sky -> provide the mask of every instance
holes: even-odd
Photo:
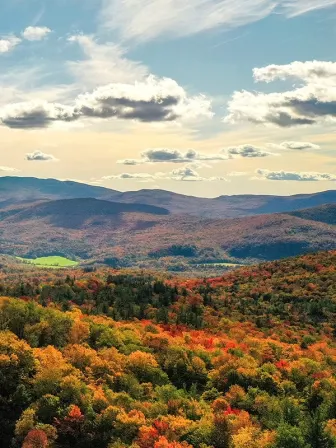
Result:
[[[158,188],[191,195],[210,197],[237,194],[275,194],[284,195],[314,192],[336,188],[336,0],[52,0],[0,0],[0,139],[1,145],[0,176],[28,176],[74,180],[123,191]]]

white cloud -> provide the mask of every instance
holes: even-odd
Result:
[[[47,154],[37,150],[31,153],[27,153],[26,156],[26,160],[29,161],[56,161],[57,159],[51,154]]]
[[[297,141],[286,141],[279,144],[270,144],[267,146],[273,147],[278,149],[287,150],[301,151],[312,150],[318,150],[322,148],[320,146],[309,142]]]
[[[336,174],[327,173],[311,172],[300,172],[282,171],[284,170],[278,171],[273,171],[262,169],[255,171],[260,177],[255,178],[261,180],[284,181],[299,181],[303,182],[322,181],[336,181]]]
[[[15,168],[4,166],[0,166],[0,172],[18,172],[19,170]]]
[[[226,179],[222,177],[203,177],[198,174],[195,170],[190,167],[186,166],[186,167],[176,169],[172,171],[168,177],[169,180],[169,178],[173,180],[180,181],[211,181],[209,182],[216,181],[226,181]]]
[[[87,88],[91,88],[110,83],[132,83],[143,80],[149,73],[148,68],[140,62],[131,60],[126,57],[126,49],[115,43],[108,42],[106,43],[98,43],[93,36],[83,35],[76,35],[69,38],[69,42],[78,44],[84,55],[84,59],[75,61],[70,61],[66,64],[71,73],[79,83]]]
[[[128,159],[120,160],[116,163],[127,165],[136,165],[150,163],[188,163],[208,161],[214,161],[214,162],[226,160],[229,158],[227,155],[221,154],[205,154],[197,152],[192,149],[190,149],[184,152],[178,149],[164,148],[151,148],[141,152],[141,159]]]
[[[22,33],[23,38],[30,41],[40,41],[47,37],[51,32],[51,29],[47,27],[29,26]]]
[[[104,0],[101,16],[104,26],[117,31],[123,39],[141,41],[153,39],[161,35],[167,37],[186,36],[221,27],[235,27],[259,20],[270,14],[274,9],[276,2],[271,0],[186,0],[182,1],[170,0]]]
[[[21,39],[15,36],[7,36],[9,37],[1,38],[0,41],[0,54],[8,53],[9,52],[13,50],[21,41]]]
[[[275,154],[266,151],[262,148],[260,148],[250,144],[246,144],[248,145],[243,145],[234,147],[230,147],[226,149],[223,150],[223,152],[228,154],[231,157],[236,157],[236,156],[244,158],[260,158],[270,156]]]
[[[199,173],[189,166],[187,166],[180,168],[176,169],[168,173],[158,172],[153,174],[145,173],[123,173],[115,175],[105,176],[101,179],[104,181],[109,180],[136,180],[144,182],[163,180],[186,181],[210,182],[217,181],[226,181],[226,179],[222,177],[202,177]]]
[[[254,79],[259,82],[265,82],[269,83],[278,79],[283,80],[290,78],[295,78],[311,83],[317,82],[319,84],[322,78],[325,81],[330,80],[334,85],[336,81],[336,63],[327,61],[319,61],[315,60],[313,61],[309,61],[303,62],[299,61],[295,61],[289,64],[283,65],[275,65],[275,64],[260,68],[254,68],[253,73]]]
[[[109,180],[136,180],[146,182],[155,180],[157,177],[153,175],[146,173],[120,173],[122,174],[106,176],[102,177],[102,181]]]
[[[160,36],[172,38],[191,35],[214,29],[228,29],[255,22],[268,16],[274,12],[290,17],[306,13],[313,10],[330,7],[336,4],[336,0],[182,0],[103,0],[103,7],[101,13],[101,22],[104,27],[118,32],[122,39],[136,42],[154,39]]]
[[[45,128],[56,122],[70,122],[83,118],[136,120],[142,122],[161,122],[185,120],[192,120],[199,117],[206,118],[212,118],[211,101],[202,96],[196,97],[189,97],[184,89],[173,80],[168,78],[157,78],[150,76],[145,81],[132,84],[116,83],[100,87],[89,93],[79,95],[72,106],[55,103],[36,101],[10,104],[0,109],[0,119],[3,125],[13,128]]]
[[[309,125],[326,122],[335,122],[336,114],[336,63],[314,61],[302,63],[296,62],[282,66],[270,66],[254,69],[254,76],[256,80],[269,82],[279,78],[284,80],[288,78],[295,77],[303,81],[305,85],[298,87],[291,91],[271,93],[251,92],[245,91],[235,92],[228,104],[228,116],[223,120],[232,123],[242,121],[247,121],[257,124],[270,124],[282,127],[289,127],[301,125]]]
[[[287,16],[292,17],[300,15],[314,10],[326,8],[336,5],[336,0],[282,0],[282,6]]]

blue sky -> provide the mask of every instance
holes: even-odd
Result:
[[[180,192],[208,196],[243,193],[271,193],[288,194],[334,188],[336,177],[335,148],[336,84],[335,37],[336,0],[64,0],[14,0],[1,6],[0,25],[0,136],[3,149],[0,175],[10,175],[67,178],[104,185],[116,189],[163,188]]]

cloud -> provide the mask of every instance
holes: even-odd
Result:
[[[105,176],[101,179],[103,180],[132,180],[147,181],[152,181],[156,179],[156,177],[157,176],[146,173],[123,173],[116,175]]]
[[[16,103],[8,105],[0,109],[0,119],[2,124],[10,128],[19,129],[35,129],[48,127],[52,122],[61,121],[69,122],[78,118],[73,108],[69,106],[66,106],[61,104],[44,102],[23,102],[21,103]]]
[[[189,166],[184,166],[186,167],[179,168],[167,173],[158,172],[153,174],[145,173],[123,173],[116,175],[104,176],[101,180],[136,180],[146,182],[161,180],[188,181],[210,182],[215,181],[226,181],[226,179],[222,177],[202,177],[199,173]]]
[[[208,177],[208,178],[200,176],[195,170],[190,167],[185,167],[176,169],[172,171],[168,177],[169,178],[173,180],[180,181],[210,181],[208,182],[217,181],[225,181],[227,180],[223,177]]]
[[[3,166],[0,166],[0,172],[18,172],[19,170],[15,168]]]
[[[239,26],[262,19],[272,12],[277,2],[270,0],[186,0],[177,2],[173,0],[104,0],[101,18],[105,27],[116,30],[122,38],[126,40],[143,41],[150,40],[162,35],[169,38],[185,36],[225,26],[226,28]]]
[[[302,80],[306,82],[315,82],[319,83],[321,79],[327,80],[328,79],[335,83],[336,79],[336,63],[327,61],[318,61],[317,60],[304,62],[296,61],[286,65],[269,65],[265,67],[253,69],[253,75],[255,80],[259,82],[266,82],[268,83],[277,80],[285,80],[291,78]]]
[[[239,156],[245,158],[260,158],[269,156],[275,154],[268,152],[261,148],[248,144],[247,145],[243,145],[235,147],[231,147],[225,150],[222,151],[225,152],[231,156]]]
[[[21,41],[21,39],[15,36],[10,36],[0,39],[0,54],[8,53],[9,52],[15,48]]]
[[[336,5],[336,0],[282,0],[282,7],[285,13],[288,17],[292,17],[300,15],[314,10],[326,8]]]
[[[118,160],[117,163],[120,164],[131,166],[139,165],[140,164],[145,163],[143,159],[121,159],[123,160]]]
[[[55,161],[57,160],[53,155],[44,153],[40,151],[35,151],[32,153],[27,153],[26,156],[26,160],[29,161]]]
[[[211,103],[205,96],[188,97],[186,91],[173,80],[168,78],[156,78],[150,75],[145,81],[128,84],[115,83],[100,87],[89,93],[79,95],[72,106],[54,103],[42,102],[25,102],[7,105],[0,110],[0,117],[2,124],[9,127],[26,129],[33,128],[46,128],[54,122],[69,122],[84,118],[108,119],[113,118],[128,120],[136,120],[142,122],[159,122],[194,119],[199,117],[212,118]]]
[[[336,0],[186,0],[182,1],[170,0],[102,0],[103,7],[101,11],[101,20],[103,27],[117,32],[122,39],[137,42],[152,40],[160,36],[172,39],[173,38],[187,36],[215,29],[228,29],[237,27],[260,20],[275,12],[290,17],[300,15],[315,10],[330,7],[336,4]]]
[[[290,141],[286,141],[276,145],[278,144],[270,144],[269,146],[280,149],[287,150],[305,151],[306,150],[318,150],[322,148],[320,146],[309,142]]]
[[[28,26],[22,33],[23,38],[29,41],[40,41],[47,37],[50,32],[51,34],[51,29],[48,28],[48,27]]]
[[[284,92],[268,93],[242,91],[234,93],[228,104],[228,116],[223,120],[232,123],[242,121],[247,121],[257,124],[270,124],[285,128],[295,126],[316,124],[326,122],[334,122],[336,117],[336,63],[315,61],[301,63],[297,62],[282,66],[274,65],[254,69],[254,77],[256,81],[263,81],[270,82],[278,79],[285,80],[293,77],[303,81],[304,85],[289,91]]]
[[[81,85],[91,89],[91,88],[110,83],[133,83],[136,81],[143,80],[149,75],[149,71],[147,67],[139,62],[131,60],[126,57],[126,49],[119,45],[111,42],[103,43],[97,42],[93,36],[83,35],[74,35],[67,40],[71,43],[75,43],[80,47],[85,59],[67,62],[67,66],[71,73]]]
[[[136,165],[150,163],[163,163],[167,162],[172,163],[188,163],[208,161],[220,161],[227,160],[228,156],[221,154],[203,154],[190,149],[185,152],[177,149],[163,148],[152,148],[141,152],[141,159],[130,159],[120,160],[116,163],[127,165]]]
[[[271,180],[276,181],[305,181],[303,182],[310,181],[336,181],[336,174],[325,173],[311,172],[301,172],[279,171],[271,171],[263,169],[258,169],[257,173],[260,177],[255,179]]]

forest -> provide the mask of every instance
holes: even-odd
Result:
[[[186,278],[148,271],[101,268],[51,270],[9,263],[6,258],[1,259],[0,290],[0,426],[2,430],[1,446],[17,448],[88,448],[336,448],[336,250],[243,267],[215,278]]]

